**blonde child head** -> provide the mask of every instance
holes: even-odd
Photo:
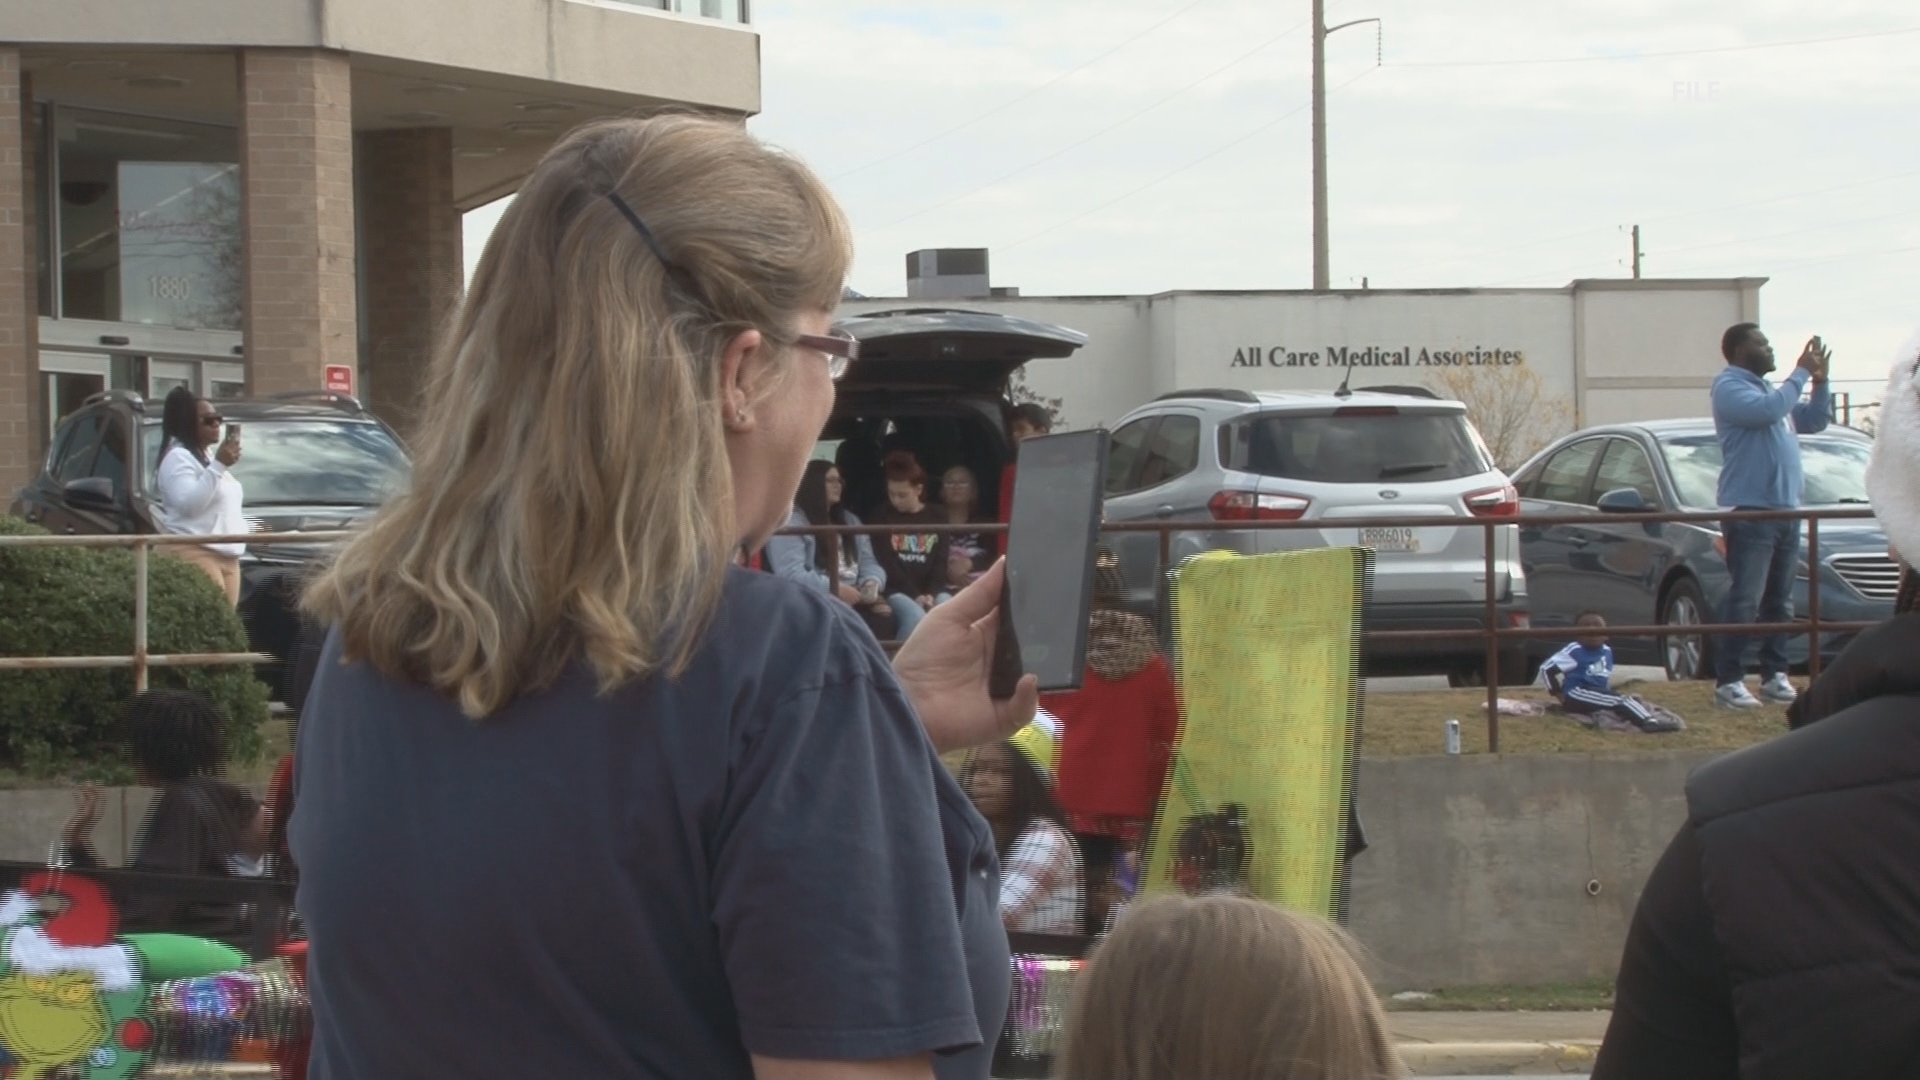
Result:
[[[1141,901],[1129,910],[1083,972],[1068,1017],[1064,1045],[1055,1075],[1066,1080],[1384,1080],[1403,1074],[1387,1034],[1384,1016],[1343,932],[1325,922],[1246,897],[1217,894],[1198,897],[1163,896]]]

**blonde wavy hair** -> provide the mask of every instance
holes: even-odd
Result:
[[[719,359],[732,336],[753,327],[775,342],[789,341],[801,315],[835,308],[852,258],[851,229],[829,192],[805,165],[760,143],[737,124],[687,114],[598,122],[571,133],[539,162],[488,242],[456,321],[433,356],[417,420],[411,485],[340,551],[303,596],[304,611],[339,628],[346,657],[449,696],[472,718],[489,716],[519,695],[548,686],[576,660],[590,664],[604,692],[641,676],[682,672],[710,623],[738,537],[720,406]],[[622,215],[607,193],[616,191],[647,224],[658,253]]]
[[[1065,1080],[1159,1080],[1185,1076],[1213,1080],[1387,1080],[1404,1075],[1379,1003],[1356,960],[1347,936],[1331,924],[1249,898],[1215,893],[1195,898],[1173,895],[1139,901],[1123,917],[1081,975],[1067,1016],[1063,1047],[1054,1075]]]

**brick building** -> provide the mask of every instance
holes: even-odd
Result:
[[[686,106],[744,118],[759,109],[758,37],[746,24],[746,0],[70,0],[0,5],[0,494],[18,488],[39,466],[53,423],[92,394],[113,387],[156,397],[185,384],[213,399],[319,388],[343,367],[368,405],[404,429],[430,339],[458,296],[462,275],[460,213],[514,191],[535,160],[567,129],[591,118]]]

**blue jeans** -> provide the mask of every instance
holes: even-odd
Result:
[[[926,613],[914,597],[896,593],[889,594],[886,598],[896,618],[896,640],[903,641],[910,637],[913,630],[925,617]],[[935,607],[951,598],[951,593],[943,592],[935,596]]]
[[[1792,587],[1798,570],[1801,524],[1796,520],[1723,522],[1723,534],[1731,583],[1718,620],[1724,623],[1783,622],[1793,619]],[[1726,634],[1717,641],[1715,655],[1716,683],[1723,686],[1744,680],[1744,656],[1753,634]],[[1787,673],[1786,633],[1771,633],[1760,636],[1759,659],[1763,678]]]

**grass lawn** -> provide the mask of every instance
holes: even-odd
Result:
[[[1787,731],[1784,706],[1773,706],[1741,712],[1714,707],[1711,681],[1673,683],[1624,680],[1615,688],[1640,694],[1681,714],[1688,726],[1686,731],[1659,735],[1597,732],[1563,715],[1501,716],[1502,753],[1540,753],[1605,751],[1650,752],[1687,749],[1730,750],[1769,739]],[[1444,753],[1444,721],[1450,717],[1461,721],[1463,754],[1486,754],[1485,689],[1369,693],[1366,697],[1361,750],[1365,757],[1421,756]],[[255,764],[232,767],[228,777],[242,785],[264,791],[276,761],[290,749],[286,720],[274,717],[263,724],[264,754]],[[0,769],[0,788],[46,786],[45,779],[28,779]],[[1529,688],[1503,688],[1500,695],[1507,700],[1548,700],[1546,692]],[[957,768],[963,755],[949,755],[949,764]]]
[[[1687,724],[1686,731],[1652,735],[1595,731],[1564,715],[1500,716],[1502,753],[1540,753],[1604,751],[1653,752],[1664,750],[1730,750],[1770,739],[1787,731],[1784,705],[1739,711],[1714,707],[1712,681],[1644,682],[1623,679],[1614,686],[1619,692],[1636,693],[1681,715]],[[1486,691],[1482,689],[1370,693],[1366,696],[1361,751],[1365,757],[1417,756],[1445,753],[1444,722],[1450,718],[1460,720],[1463,755],[1487,753]],[[1527,688],[1501,688],[1502,699],[1548,701],[1546,691]]]
[[[1381,1003],[1390,1011],[1472,1011],[1476,1012],[1609,1010],[1613,1007],[1613,988],[1610,982],[1591,982],[1521,986],[1496,986],[1441,989],[1428,992],[1430,996],[1412,1000],[1384,997]]]

